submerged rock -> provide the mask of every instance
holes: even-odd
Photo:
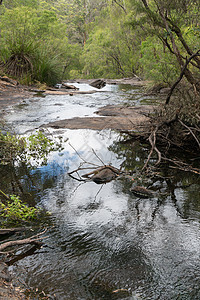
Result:
[[[133,194],[139,197],[144,198],[154,197],[155,193],[152,191],[144,187],[140,186],[132,186],[130,190]]]
[[[111,181],[117,177],[118,175],[118,174],[109,168],[105,168],[103,169],[96,174],[91,177],[91,180],[98,184],[106,183]]]

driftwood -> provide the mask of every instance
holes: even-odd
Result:
[[[78,168],[68,173],[69,176],[74,179],[78,181],[83,182],[93,181],[98,184],[102,183],[106,183],[111,181],[116,178],[120,175],[124,173],[123,171],[110,165],[105,165],[103,161],[92,148],[92,152],[101,163],[102,165],[100,166],[96,164],[89,162],[86,161],[77,151],[70,143],[69,144],[80,158],[82,162]],[[85,170],[89,170],[92,169],[92,171],[81,175],[79,174]],[[83,165],[87,165],[84,168]],[[76,176],[73,175],[76,174]]]
[[[47,229],[44,230],[44,231],[40,233],[25,239],[13,241],[9,241],[4,243],[0,245],[0,253],[4,253],[5,252],[1,252],[5,249],[9,247],[21,245],[30,244],[41,245],[41,240],[47,237],[39,237],[42,235],[46,232]]]
[[[83,168],[79,167],[79,168],[68,173],[69,176],[78,181],[82,181],[84,182],[89,181],[93,181],[98,184],[102,183],[106,183],[112,181],[112,180],[117,178],[119,175],[123,173],[122,171],[110,165],[103,165],[105,166],[97,167],[92,167],[92,171],[88,173],[81,175],[78,173],[81,171],[91,169],[91,167],[85,168]],[[76,173],[78,177],[76,177],[72,174]]]

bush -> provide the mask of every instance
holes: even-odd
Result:
[[[3,223],[10,224],[16,224],[28,221],[32,221],[32,220],[36,219],[37,215],[38,215],[39,211],[38,209],[33,207],[29,207],[20,200],[18,196],[14,195],[10,195],[10,200],[8,200],[6,204],[0,202],[0,217],[3,217]]]
[[[53,85],[62,79],[63,70],[67,60],[69,62],[72,54],[67,51],[70,49],[68,41],[65,35],[66,29],[66,25],[60,22],[53,11],[43,9],[39,5],[37,9],[31,7],[21,6],[11,9],[5,9],[4,13],[1,16],[0,27],[1,25],[0,48],[0,55],[1,67],[7,75],[17,78],[20,82],[24,83],[24,81],[38,81],[49,85]]]

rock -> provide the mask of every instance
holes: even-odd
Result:
[[[106,86],[106,82],[104,80],[98,79],[90,83],[90,86],[92,86],[99,89],[104,88],[102,87]]]
[[[162,83],[158,83],[160,84],[155,84],[154,86],[149,89],[148,93],[152,94],[156,94],[160,92],[160,90],[165,89],[163,88],[167,88],[165,87],[167,86]]]
[[[78,88],[73,85],[69,85],[65,83],[62,83],[62,88],[71,89],[75,90],[79,90],[79,88]]]
[[[164,88],[160,89],[159,93],[160,91],[160,94],[168,94],[169,93],[171,89],[169,88]]]
[[[155,193],[154,192],[150,190],[145,188],[146,187],[139,186],[135,186],[133,185],[130,190],[134,195],[139,197],[142,198],[146,198],[153,197]]]
[[[109,168],[105,168],[103,169],[96,174],[91,177],[92,181],[93,181],[98,184],[106,183],[111,181],[117,177],[117,173],[112,170]]]
[[[15,86],[19,84],[18,81],[17,81],[6,76],[0,76],[0,78],[1,80],[11,84]]]
[[[60,89],[62,86],[62,84],[57,84],[54,86],[56,89]]]

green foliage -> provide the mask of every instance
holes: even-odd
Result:
[[[95,25],[90,33],[89,37],[84,48],[83,54],[82,58],[84,62],[84,74],[90,77],[103,77],[107,78],[116,77],[123,77],[132,76],[138,70],[138,52],[136,51],[138,47],[137,42],[137,38],[129,25],[126,24],[126,17],[124,14],[123,10],[118,11],[108,8],[103,10],[97,20]]]
[[[24,137],[17,137],[16,135],[12,135],[9,133],[6,134],[0,133],[0,160],[1,164],[7,164],[15,161],[20,154],[23,154],[25,150],[26,146],[26,141]]]
[[[146,40],[141,43],[141,56],[139,60],[140,66],[140,70],[143,77],[147,79],[152,80],[158,83],[160,82],[164,82],[170,84],[177,77],[179,73],[178,74],[179,67],[178,69],[177,63],[174,57],[171,57],[171,54],[165,49],[163,49],[163,45],[157,38],[153,37],[148,37]]]
[[[70,63],[72,68],[73,64],[71,58],[74,55],[68,51],[70,47],[69,43],[66,37],[66,25],[60,21],[55,12],[51,9],[45,9],[40,1],[40,5],[37,8],[24,6],[15,7],[11,9],[5,9],[0,21],[1,28],[0,47],[0,59],[4,64],[4,70],[9,75],[15,77],[24,82],[24,78],[30,78],[30,82],[35,80],[52,85],[53,85],[62,79],[63,69],[66,62]]]
[[[156,0],[125,0],[121,1],[93,0],[86,1],[82,0],[52,0],[48,1],[42,0],[13,0],[5,2],[1,6],[1,15],[0,24],[1,28],[0,45],[0,61],[6,73],[19,79],[24,83],[36,81],[53,85],[63,79],[68,79],[78,77],[124,77],[136,75],[155,81],[164,81],[171,84],[180,72],[180,62],[174,52],[171,34],[183,60],[190,55],[185,44],[194,52],[200,48],[199,20],[200,14],[200,6],[199,1],[193,1],[191,6],[191,0],[172,1]],[[190,65],[191,72],[198,73],[195,67]],[[177,27],[181,34],[182,40],[177,33]]]
[[[59,139],[58,141],[54,141],[50,138],[46,137],[45,134],[38,130],[35,134],[33,134],[26,138],[15,135],[11,135],[10,133],[4,134],[0,133],[0,164],[10,164],[14,165],[17,162],[25,163],[28,165],[34,164],[35,165],[42,164],[46,164],[48,156],[50,152],[62,149],[62,141]]]
[[[16,225],[23,222],[31,221],[37,218],[37,217],[39,213],[39,209],[33,207],[29,207],[20,200],[18,196],[14,195],[10,195],[10,200],[8,200],[6,204],[5,204],[0,201],[0,217],[3,218],[3,224],[9,225],[13,224]]]

